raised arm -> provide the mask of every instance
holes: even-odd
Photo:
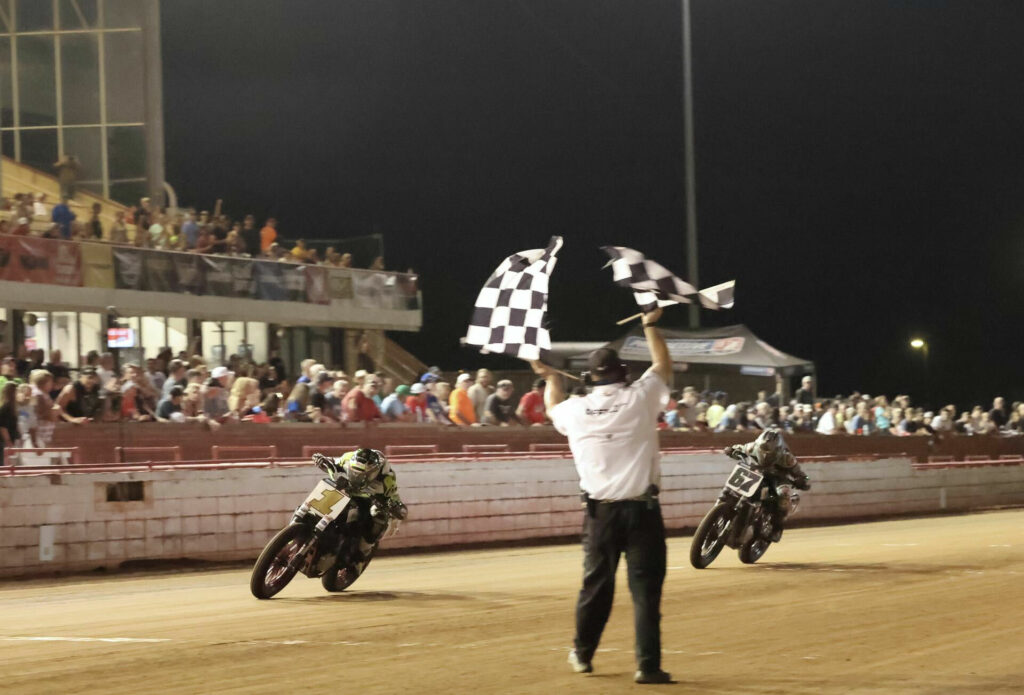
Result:
[[[565,392],[562,377],[558,372],[549,366],[538,360],[531,360],[530,363],[535,373],[544,378],[546,383],[544,393],[545,410],[549,410],[560,403],[565,399]]]
[[[642,318],[645,337],[651,354],[652,364],[651,369],[662,378],[665,383],[671,386],[673,366],[666,342],[655,324],[660,318],[662,314],[662,309],[658,308],[646,314]]]

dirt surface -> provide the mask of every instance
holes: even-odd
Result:
[[[670,539],[663,623],[664,665],[679,681],[671,686],[633,685],[632,616],[622,568],[616,605],[591,677],[573,674],[564,660],[572,634],[572,612],[581,572],[581,553],[576,545],[380,558],[348,593],[328,596],[317,581],[299,577],[273,601],[256,601],[248,592],[248,571],[208,571],[0,583],[0,693],[293,693],[308,689],[326,693],[617,693],[627,690],[684,693],[1024,693],[1024,509],[977,514],[791,530],[756,566],[742,566],[734,552],[725,552],[709,570],[696,571],[687,564],[689,538]]]

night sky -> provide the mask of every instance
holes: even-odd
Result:
[[[221,196],[228,214],[277,215],[287,237],[331,238],[383,233],[388,268],[418,270],[425,301],[423,332],[392,336],[427,362],[451,368],[502,364],[459,347],[476,293],[494,266],[512,251],[543,246],[552,233],[566,237],[550,295],[553,340],[608,340],[622,333],[613,321],[636,311],[628,292],[612,285],[599,245],[631,245],[686,277],[679,2],[664,1],[536,0],[344,0],[248,0],[244,3],[171,0],[162,3],[167,175],[183,204],[209,207]],[[995,395],[1024,399],[1024,47],[1024,1],[693,0],[697,193],[701,286],[737,279],[736,309],[701,317],[707,326],[741,322],[783,351],[817,361],[822,392],[923,393],[922,357],[906,346],[913,335],[929,339],[933,396],[963,407]],[[663,323],[686,325],[686,308],[671,308]]]

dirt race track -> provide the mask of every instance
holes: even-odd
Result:
[[[0,693],[294,693],[309,689],[321,693],[618,693],[625,690],[685,693],[1024,693],[1024,509],[976,514],[790,530],[757,566],[743,566],[732,552],[724,553],[710,570],[696,571],[687,564],[689,537],[670,539],[663,623],[664,665],[679,681],[671,686],[633,685],[632,614],[622,569],[615,608],[591,677],[573,674],[565,662],[581,562],[579,549],[572,545],[379,558],[349,593],[328,596],[316,581],[298,577],[276,600],[260,602],[249,595],[247,570],[237,569],[0,583]]]

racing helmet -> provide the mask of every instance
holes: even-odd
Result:
[[[384,464],[384,457],[379,451],[367,448],[359,448],[345,464],[345,474],[350,486],[357,489],[364,487],[370,482],[375,479],[382,469]]]
[[[759,460],[763,463],[774,459],[776,452],[783,451],[787,449],[781,430],[773,427],[769,427],[760,433],[755,442],[755,447],[758,453]]]
[[[757,438],[758,448],[772,449],[785,448],[785,443],[783,439],[781,430],[774,427],[769,427],[760,433]]]

